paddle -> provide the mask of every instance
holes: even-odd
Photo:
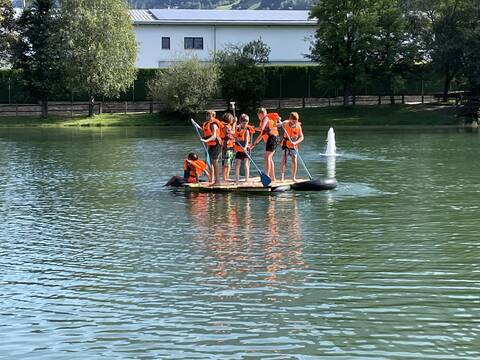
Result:
[[[308,175],[310,180],[313,180],[313,178],[306,166],[306,165],[301,156],[297,146],[295,149],[297,153],[297,155],[303,167]],[[285,135],[286,135],[289,141],[293,144],[293,142],[291,138],[285,128],[282,121],[280,121],[280,123]]]
[[[268,187],[271,183],[272,181],[270,177],[261,171],[261,170],[256,164],[248,152],[239,142],[235,140],[235,141],[242,149],[251,162],[254,166],[258,172],[260,176],[261,182],[264,187]]]
[[[202,144],[205,151],[206,161],[207,164],[210,168],[211,164],[210,157],[205,143],[202,141],[202,137],[199,131],[199,125],[193,120],[195,119],[191,119],[191,122]]]

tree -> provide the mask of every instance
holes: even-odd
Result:
[[[221,89],[223,97],[230,101],[235,101],[239,103],[240,108],[247,109],[252,109],[259,103],[263,96],[265,79],[264,70],[260,65],[268,63],[268,59],[270,52],[270,48],[259,39],[243,45],[230,45],[224,50],[216,53],[216,58],[221,70]]]
[[[65,69],[69,88],[73,91],[81,91],[87,93],[89,97],[89,116],[94,116],[94,98],[99,95],[114,97],[126,90],[132,85],[136,75],[136,69],[135,65],[137,49],[133,27],[129,16],[127,4],[122,0],[105,0],[99,1],[77,0],[62,0],[62,31],[65,47]]]
[[[468,80],[470,87],[476,95],[480,95],[480,63],[478,60],[478,54],[480,54],[480,3],[477,1],[469,0],[469,18],[465,19],[465,47],[463,53],[464,71],[464,75]]]
[[[0,0],[0,68],[6,66],[10,63],[12,55],[14,45],[16,41],[14,11],[10,0]]]
[[[411,39],[408,29],[408,19],[402,11],[398,0],[378,0],[375,5],[376,11],[376,27],[374,35],[372,39],[372,46],[368,52],[369,56],[370,73],[376,78],[380,80],[388,90],[391,98],[391,104],[395,103],[394,95],[396,90],[402,87],[405,81],[404,76],[405,70],[414,65],[415,55],[415,46]]]
[[[55,8],[52,0],[35,0],[29,7],[24,10],[18,21],[18,27],[19,43],[15,50],[14,59],[14,66],[19,69],[23,70],[24,79],[31,94],[41,102],[42,110],[42,117],[48,117],[48,98],[61,88],[61,73],[59,70],[60,66],[61,52],[59,45],[60,41],[58,36],[59,32],[58,10]]]
[[[220,75],[218,66],[212,63],[208,64],[201,64],[196,57],[175,63],[170,67],[164,70],[159,70],[153,79],[148,83],[149,95],[150,97],[163,103],[168,111],[177,112],[184,116],[189,116],[200,111],[204,110],[208,100],[215,96]]]
[[[375,30],[376,20],[375,7],[374,9],[375,0],[320,0],[320,2],[311,9],[310,17],[318,20],[318,27],[309,57],[320,64],[324,76],[332,82],[338,82],[343,86],[344,106],[349,105],[349,99],[356,81],[365,71],[365,65],[368,51],[372,45],[372,35]]]

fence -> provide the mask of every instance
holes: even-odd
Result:
[[[285,66],[267,66],[263,68],[265,77],[263,98],[271,99],[276,98],[319,98],[336,97],[342,95],[342,89],[335,86],[322,77],[319,66],[297,66],[287,65]],[[21,72],[16,70],[0,70],[0,103],[9,104],[32,104],[35,100],[27,87]],[[429,94],[441,92],[443,88],[442,77],[430,70],[421,68],[412,73],[406,74],[405,85],[395,93],[414,94]],[[148,101],[147,84],[159,69],[139,69],[133,86],[117,98],[95,98],[99,100],[109,102],[125,101],[129,102]],[[384,95],[390,92],[381,81],[371,79],[357,83],[352,92],[358,95],[380,94]],[[60,92],[49,98],[53,101],[66,102],[86,102],[88,98],[86,94],[78,93]],[[462,86],[453,82],[451,90],[457,90]]]
[[[160,111],[164,108],[161,102],[147,101],[130,102],[132,101],[114,102],[110,101],[108,102],[96,102],[94,106],[95,113],[155,113]],[[273,109],[282,108],[296,108],[338,106],[343,105],[343,97],[326,97],[322,98],[301,98],[267,99],[260,104],[265,107]],[[88,102],[49,102],[48,109],[50,115],[59,116],[65,116],[88,115]],[[0,104],[0,116],[40,116],[42,107],[38,104]],[[413,95],[400,95],[395,97],[395,102],[408,104],[419,103],[432,103],[437,101],[434,95],[423,96]],[[357,96],[355,100],[356,105],[390,104],[390,96]],[[207,108],[217,110],[225,110],[227,107],[227,102],[222,99],[213,99],[208,103]]]

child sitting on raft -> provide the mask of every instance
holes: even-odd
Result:
[[[297,152],[298,146],[304,139],[304,137],[301,125],[299,121],[299,116],[297,112],[291,112],[288,119],[283,122],[284,133],[281,145],[283,151],[281,163],[281,181],[284,181],[285,177],[286,164],[288,157],[291,157],[292,163],[292,180],[296,182],[297,166]]]
[[[245,152],[248,148],[250,144],[250,137],[252,132],[256,132],[252,126],[248,125],[249,121],[249,116],[243,113],[240,117],[240,122],[235,131],[235,146],[234,148],[236,152],[235,157],[236,161],[235,164],[235,168],[236,182],[238,183],[240,179],[240,170],[242,162],[244,163],[245,182],[248,183],[249,182],[250,168],[250,160]]]
[[[207,173],[208,165],[203,161],[198,159],[198,155],[195,153],[189,153],[187,157],[183,163],[183,170],[184,172],[183,177],[177,176],[173,176],[164,186],[171,186],[178,187],[183,185],[186,183],[196,183],[200,182],[200,177],[203,173]]]

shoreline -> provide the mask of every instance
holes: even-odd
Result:
[[[348,128],[357,129],[364,126],[369,129],[380,128],[386,128],[390,129],[401,128],[465,128],[473,127],[468,123],[462,123],[463,118],[457,117],[455,113],[456,107],[449,105],[424,104],[420,105],[369,105],[350,107],[333,106],[335,107],[273,109],[269,112],[277,112],[285,119],[292,110],[300,113],[301,121],[305,128],[314,127],[319,128],[323,127]],[[103,114],[90,118],[85,116],[71,117],[51,117],[46,119],[24,116],[10,117],[0,116],[0,128],[98,128],[133,127],[177,127],[182,128],[190,126],[189,122],[182,120],[171,114],[159,113],[120,113],[116,114]],[[196,119],[200,119],[202,115],[197,115]],[[253,123],[258,122],[253,118]]]

